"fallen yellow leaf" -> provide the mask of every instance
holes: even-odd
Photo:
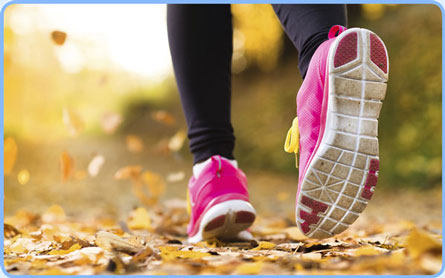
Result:
[[[413,258],[417,258],[421,255],[429,251],[436,250],[441,253],[442,246],[441,242],[427,233],[414,228],[406,239],[404,244],[407,249],[409,253]]]
[[[32,239],[28,238],[24,238],[18,237],[11,246],[10,245],[7,251],[9,252],[20,253],[24,253],[32,249],[32,248],[35,244],[33,243]]]
[[[161,255],[162,259],[166,261],[173,260],[180,258],[199,259],[204,257],[211,256],[209,253],[185,250],[178,250],[177,252],[176,248],[171,248],[171,246],[162,246],[158,247],[161,252]]]
[[[146,209],[142,207],[140,207],[135,210],[132,213],[129,220],[128,221],[128,227],[131,229],[143,229],[150,230],[151,228],[151,220],[149,215]]]
[[[377,255],[381,254],[381,252],[371,245],[365,245],[367,246],[363,246],[355,250],[355,253],[354,251],[355,256],[368,256]]]
[[[62,222],[65,221],[66,216],[64,211],[63,208],[57,205],[52,205],[42,216],[42,221],[46,223]]]
[[[240,275],[253,275],[258,274],[261,270],[263,266],[263,262],[261,261],[256,261],[258,262],[248,263],[244,263],[238,266],[236,270],[236,272]]]
[[[53,250],[48,253],[50,255],[65,255],[74,251],[81,249],[83,247],[79,244],[77,243],[73,245],[68,249],[66,250]]]
[[[264,241],[260,241],[258,246],[252,249],[253,250],[268,250],[273,248],[277,245],[275,244],[270,242]]]
[[[57,267],[51,267],[51,268],[41,271],[42,272],[32,273],[35,275],[67,275],[72,274],[67,272],[66,272],[61,269]]]

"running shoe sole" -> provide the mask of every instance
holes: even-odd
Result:
[[[379,169],[378,119],[387,86],[389,64],[387,50],[382,40],[374,33],[366,29],[352,28],[342,33],[332,45],[328,56],[327,75],[329,86],[324,98],[328,100],[322,116],[322,136],[311,158],[303,179],[296,210],[297,224],[302,232],[309,237],[320,239],[330,237],[346,230],[358,217],[364,210],[372,196],[377,182]]]
[[[253,223],[256,217],[256,213],[255,210],[250,203],[242,200],[230,200],[215,205],[205,212],[199,225],[199,230],[196,235],[189,237],[188,242],[192,244],[211,238],[216,238],[224,240],[233,240],[237,239],[244,240],[252,239],[249,232],[241,233],[250,227]]]

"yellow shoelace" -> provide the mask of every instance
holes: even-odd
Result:
[[[298,162],[299,142],[299,134],[298,121],[298,117],[295,117],[292,123],[292,125],[287,134],[284,146],[284,150],[289,153],[293,153],[295,154],[296,162],[296,168],[298,168]]]

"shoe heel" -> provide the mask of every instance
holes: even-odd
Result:
[[[204,215],[200,223],[198,234],[188,239],[189,243],[194,243],[211,238],[217,238],[227,240],[236,239],[239,233],[249,228],[253,223],[256,217],[256,211],[249,202],[242,200],[228,200],[215,205],[208,210]]]

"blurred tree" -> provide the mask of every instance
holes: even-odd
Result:
[[[276,67],[283,43],[283,32],[280,24],[270,4],[233,4],[231,8],[234,20],[234,63],[235,68],[244,55],[248,65],[255,65],[264,71],[271,71]]]

